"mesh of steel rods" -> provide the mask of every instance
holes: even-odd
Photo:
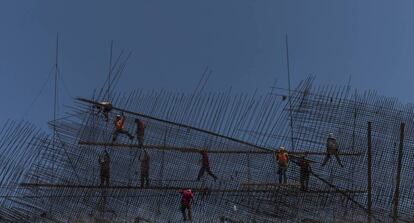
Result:
[[[88,100],[77,100],[67,117],[56,120],[57,137],[53,139],[28,124],[8,122],[0,133],[3,165],[1,202],[5,208],[0,210],[0,218],[15,222],[33,222],[45,220],[60,222],[83,220],[87,221],[128,222],[138,221],[171,222],[181,221],[179,188],[192,188],[195,194],[195,202],[193,206],[193,219],[197,222],[217,222],[221,219],[230,219],[235,222],[313,222],[337,222],[364,221],[368,220],[367,173],[367,122],[372,123],[372,201],[372,220],[390,222],[393,216],[400,221],[413,222],[413,177],[414,111],[413,106],[400,104],[397,100],[379,96],[374,92],[359,94],[348,87],[328,86],[313,87],[313,77],[303,80],[290,96],[285,89],[274,89],[268,94],[223,92],[188,94],[176,93],[164,90],[147,92],[141,90],[130,93],[112,93],[113,109],[109,115],[109,122],[105,122],[103,115],[99,114],[94,103],[100,102],[104,94]],[[146,123],[144,147],[140,147],[136,138],[131,140],[121,134],[115,143],[111,142],[114,116],[122,112],[126,117],[125,129],[134,135],[136,127],[133,119],[140,118]],[[279,184],[275,154],[280,145],[284,145],[291,155],[288,171],[288,185]],[[100,179],[98,157],[106,149],[111,157],[110,170],[110,187],[99,187]],[[306,153],[312,167],[308,191],[301,191],[299,182],[300,174],[298,157]],[[335,135],[339,145],[339,157],[344,166],[340,166],[333,155],[325,167],[321,165],[326,153],[326,139],[329,132]],[[140,159],[145,148],[150,157],[150,187],[140,189]],[[197,182],[201,156],[199,150],[211,151],[209,155],[211,171],[219,178],[215,180],[206,174]],[[405,125],[404,139],[400,137],[401,122]],[[403,153],[398,152],[403,139]]]

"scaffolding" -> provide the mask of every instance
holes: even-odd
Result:
[[[392,221],[413,222],[413,188],[410,183],[414,180],[412,147],[414,141],[413,126],[413,106],[400,104],[397,100],[379,96],[374,92],[356,93],[350,87],[328,86],[314,87],[314,78],[310,77],[299,84],[297,88],[290,90],[276,88],[262,95],[242,93],[224,92],[200,94],[186,94],[167,91],[134,91],[130,93],[111,93],[113,107],[107,123],[96,108],[106,96],[102,92],[92,99],[78,98],[67,115],[50,123],[55,132],[55,137],[49,136],[23,124],[18,125],[8,122],[1,133],[5,157],[4,168],[7,172],[3,181],[1,218],[11,222],[78,222],[182,222],[180,207],[180,189],[192,189],[195,194],[195,201],[192,209],[194,222],[386,222]],[[135,118],[143,120],[146,126],[144,146],[121,135],[115,143],[111,141],[114,128],[113,121],[116,115],[122,113],[126,116],[125,129],[134,134],[136,127]],[[286,147],[290,160],[287,185],[278,183],[277,163],[274,155],[282,144]],[[326,154],[326,139],[329,133],[334,133],[339,145],[339,156],[345,167],[340,167],[333,157],[326,166],[320,166]],[[105,150],[110,154],[110,186],[99,186],[100,179],[98,158]],[[312,168],[308,192],[301,190],[299,162],[305,154]],[[140,187],[141,157],[145,151],[150,155],[149,187]],[[200,167],[201,151],[208,151],[211,170],[219,179],[215,180],[207,175],[197,180]]]

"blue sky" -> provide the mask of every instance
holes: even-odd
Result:
[[[292,82],[293,86],[310,74],[316,75],[317,83],[346,85],[351,75],[351,84],[360,90],[375,89],[381,94],[398,98],[404,102],[414,102],[414,95],[410,94],[411,84],[414,80],[414,44],[414,28],[413,1],[357,0],[338,1],[334,0],[225,0],[189,0],[79,1],[40,0],[32,1],[3,0],[0,4],[0,26],[1,30],[0,53],[0,99],[4,104],[0,113],[2,120],[24,118],[44,127],[44,122],[53,118],[53,83],[51,78],[34,106],[29,106],[44,84],[54,63],[56,33],[60,32],[60,70],[66,89],[61,83],[60,92],[61,113],[65,111],[63,105],[72,103],[70,96],[90,96],[94,88],[101,87],[107,75],[110,40],[114,40],[115,54],[124,48],[133,52],[123,76],[118,86],[119,90],[130,90],[138,88],[153,89],[168,89],[192,92],[207,65],[213,70],[206,89],[214,91],[230,87],[239,91],[252,91],[258,88],[266,92],[276,79],[278,87],[287,87],[285,47],[284,43],[285,33],[289,34],[289,42]]]

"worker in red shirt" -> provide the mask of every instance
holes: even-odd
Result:
[[[144,143],[144,139],[145,129],[146,127],[143,121],[144,120],[139,119],[135,119],[135,122],[137,126],[136,133],[140,148],[142,148]]]
[[[134,138],[129,132],[124,129],[125,116],[123,114],[119,115],[119,113],[116,117],[114,124],[115,124],[115,130],[113,134],[112,142],[115,142],[117,138],[118,134],[124,134],[128,136],[131,141]]]
[[[207,155],[207,150],[203,150],[200,152],[202,156],[202,159],[200,160],[202,164],[202,165],[199,171],[198,178],[197,176],[197,181],[201,180],[200,179],[204,174],[204,172],[206,172],[216,180],[217,180],[217,177],[212,173],[210,168],[208,154]]]
[[[181,211],[183,215],[184,221],[190,220],[190,221],[192,220],[191,209],[191,202],[195,201],[194,200],[194,197],[192,192],[191,189],[184,189],[179,191],[182,195],[181,202]],[[188,210],[188,217],[187,219],[186,210]]]

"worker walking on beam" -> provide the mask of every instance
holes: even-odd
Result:
[[[101,187],[105,186],[109,186],[110,174],[110,157],[107,151],[106,151],[99,157],[100,171],[100,185]]]
[[[145,150],[144,149],[144,154],[142,158],[142,160],[140,156],[141,166],[141,179],[140,177],[141,184],[141,188],[143,188],[145,183],[145,187],[149,188],[149,175],[150,161],[150,157],[147,151]]]
[[[128,136],[131,141],[134,138],[128,131],[124,129],[125,116],[122,114],[118,114],[116,117],[114,124],[115,124],[115,130],[113,134],[112,142],[115,142],[119,134],[124,134]]]
[[[299,161],[300,171],[300,180],[301,190],[304,191],[308,191],[308,186],[309,182],[310,174],[312,171],[309,161],[305,159],[307,155],[307,153],[304,154],[306,155],[302,155]]]
[[[191,189],[183,189],[185,190],[180,190],[181,195],[182,193],[181,204],[181,208],[180,208],[183,215],[184,221],[190,220],[189,221],[193,220],[192,219],[191,208],[191,203],[194,202],[194,197],[192,192]],[[187,216],[186,211],[187,209],[188,214]]]
[[[331,155],[333,155],[335,156],[338,163],[341,167],[343,167],[343,163],[342,165],[339,155],[339,147],[337,142],[335,138],[333,133],[329,133],[326,144],[327,150],[326,148],[326,153],[327,153],[322,164],[322,166],[325,166],[328,161],[331,157]]]
[[[281,146],[280,145],[279,150],[276,155],[276,159],[278,163],[278,167],[279,183],[282,183],[282,177],[283,179],[283,183],[287,184],[287,178],[286,171],[287,173],[289,159],[288,154],[283,146]]]
[[[205,149],[200,152],[202,156],[202,159],[200,161],[202,165],[199,171],[198,178],[197,176],[197,181],[201,180],[200,179],[204,174],[204,172],[206,172],[216,180],[217,180],[217,177],[212,173],[210,168],[208,155],[207,150],[206,151]]]
[[[96,105],[97,110],[98,108],[98,112],[97,114],[101,113],[101,111],[104,116],[106,122],[110,121],[109,120],[109,113],[112,109],[113,108],[111,102],[107,102],[106,101],[102,102],[98,105]]]
[[[137,126],[136,133],[138,141],[140,148],[142,148],[144,143],[144,139],[145,129],[146,127],[143,121],[144,120],[139,119],[135,119],[135,122]]]

